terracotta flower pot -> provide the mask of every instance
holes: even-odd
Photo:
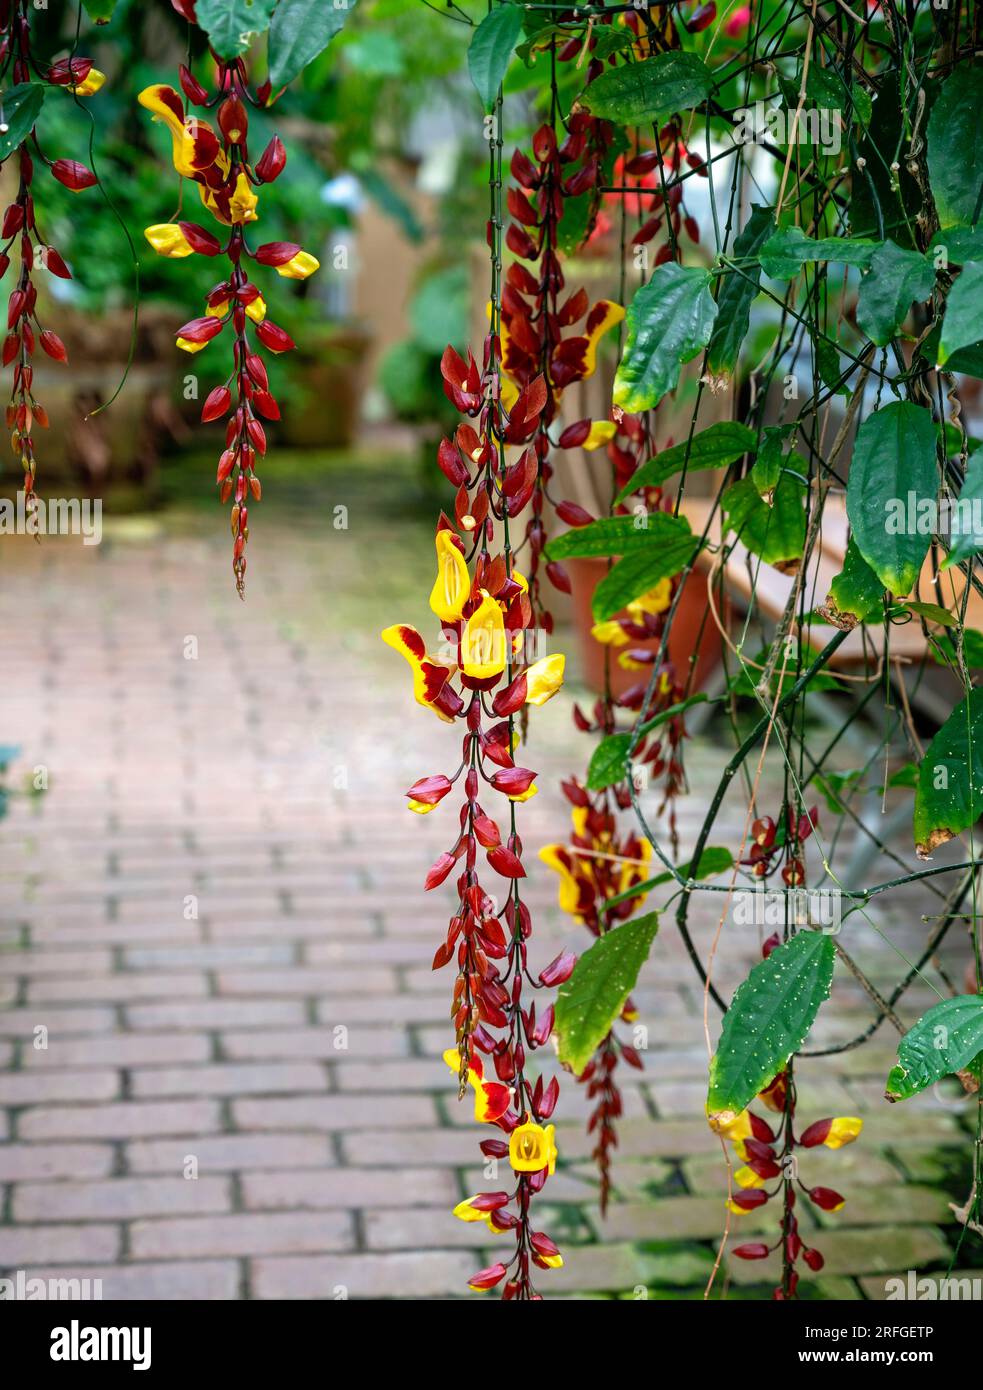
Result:
[[[698,646],[693,690],[700,689],[721,659],[721,640],[715,624],[707,618],[706,577],[697,570],[691,573],[686,581],[673,620],[668,643],[669,655],[678,677],[685,678],[694,649]],[[604,647],[590,635],[594,624],[591,603],[596,586],[607,571],[608,561],[598,558],[576,558],[563,561],[571,578],[574,625],[577,631],[584,679],[589,688],[601,694],[604,689]],[[644,673],[624,669],[617,661],[618,648],[612,648],[610,675],[613,693],[618,696],[637,683]],[[630,642],[633,647],[656,651],[659,645],[657,640]]]

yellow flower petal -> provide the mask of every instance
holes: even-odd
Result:
[[[177,347],[186,352],[191,353],[197,353],[207,346],[207,341],[192,341],[179,336],[176,340]]]
[[[153,224],[144,229],[144,236],[156,253],[165,257],[179,259],[195,253],[177,223]]]
[[[625,311],[623,307],[611,301],[601,300],[594,305],[587,318],[586,333],[588,344],[585,356],[586,367],[582,375],[586,378],[592,376],[596,368],[596,355],[598,342],[602,336],[625,317]]]
[[[437,557],[437,577],[430,595],[430,608],[443,622],[452,622],[460,619],[471,592],[471,580],[466,561],[451,530],[444,529],[437,532],[435,541]]]
[[[501,606],[486,591],[482,591],[482,599],[478,608],[467,621],[461,639],[461,666],[465,675],[475,680],[487,680],[501,674],[506,665],[506,642],[503,616]]]
[[[320,263],[313,255],[304,251],[299,251],[288,261],[282,265],[276,267],[278,274],[286,278],[301,280],[305,279],[319,269]]]
[[[608,421],[594,421],[587,437],[581,446],[585,450],[593,450],[610,442],[617,430],[615,423]]]
[[[539,706],[547,702],[559,689],[563,682],[565,663],[565,657],[561,654],[555,654],[532,664],[525,672],[527,687],[526,703]]]

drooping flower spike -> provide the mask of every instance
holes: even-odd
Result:
[[[194,108],[215,110],[216,129],[203,117],[186,111],[185,101],[173,87],[156,83],[140,93],[138,100],[171,134],[174,170],[196,184],[201,204],[222,229],[221,238],[193,221],[156,223],[146,228],[145,237],[159,255],[178,260],[193,254],[225,259],[227,272],[206,297],[204,313],[185,324],[177,334],[177,347],[195,355],[228,330],[232,338],[231,369],[223,382],[209,391],[202,408],[202,422],[225,420],[225,446],[218,463],[216,479],[222,503],[232,500],[233,570],[238,591],[244,595],[249,506],[263,495],[257,468],[268,447],[265,423],[280,419],[280,406],[270,391],[268,374],[260,347],[275,355],[291,350],[295,345],[288,332],[268,318],[266,301],[247,266],[249,261],[275,269],[280,278],[304,280],[320,268],[317,259],[298,245],[282,241],[255,243],[245,230],[260,218],[258,189],[276,179],[285,167],[286,151],[278,136],[274,136],[258,161],[249,163],[247,106],[265,106],[271,94],[268,81],[251,90],[244,60],[216,61],[215,87],[209,92],[184,65],[179,71],[184,98]],[[188,19],[193,18],[193,6],[176,5]]]
[[[51,159],[41,144],[36,127],[30,124],[3,164],[16,162],[18,192],[4,210],[0,233],[0,279],[6,274],[16,250],[20,267],[15,284],[8,294],[6,334],[0,352],[3,368],[13,367],[11,398],[5,413],[13,451],[22,464],[26,514],[31,515],[38,509],[35,488],[37,466],[33,426],[48,427],[47,412],[34,395],[34,356],[38,345],[48,358],[65,364],[69,357],[59,334],[41,324],[37,309],[37,273],[41,271],[68,280],[72,273],[58,249],[45,241],[35,196],[35,176],[38,165],[75,193],[95,185],[97,176],[83,163],[67,158]],[[77,97],[88,97],[99,91],[106,79],[89,58],[78,55],[63,58],[48,66],[40,67],[32,48],[31,18],[36,9],[30,0],[2,0],[0,7],[0,87],[4,94],[4,131],[17,123],[22,110],[40,110],[41,83],[66,89]]]

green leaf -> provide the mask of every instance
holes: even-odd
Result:
[[[959,349],[976,345],[983,337],[983,262],[967,262],[953,284],[948,297],[938,345],[937,362],[941,367]]]
[[[912,1097],[947,1075],[964,1070],[983,1050],[983,997],[975,994],[946,999],[927,1011],[898,1043],[898,1064],[889,1073],[885,1098],[892,1102]]]
[[[3,98],[4,118],[8,128],[0,136],[0,161],[6,160],[9,155],[20,146],[30,133],[36,122],[44,101],[45,90],[40,84],[22,83],[9,88]]]
[[[845,813],[846,805],[840,794],[845,791],[859,791],[859,783],[863,775],[864,769],[853,769],[842,773],[828,772],[815,774],[813,782],[823,797],[831,814],[839,816]]]
[[[874,252],[860,284],[857,317],[860,327],[876,345],[885,346],[895,337],[915,300],[921,301],[930,297],[935,281],[935,271],[929,260],[919,252],[901,249],[890,239]]]
[[[857,433],[847,486],[847,513],[859,551],[886,588],[896,595],[906,595],[916,582],[931,536],[919,530],[908,513],[909,492],[919,503],[923,499],[935,500],[938,488],[936,457],[938,430],[927,408],[907,402],[891,402],[866,419]]]
[[[884,586],[860,553],[855,541],[852,536],[847,547],[842,571],[832,581],[824,612],[839,626],[851,627],[881,612]]]
[[[903,607],[929,622],[933,622],[946,627],[957,627],[957,620],[953,614],[939,605],[920,601],[909,601]]]
[[[492,110],[522,29],[522,10],[518,5],[504,4],[492,10],[481,20],[474,33],[468,52],[468,66],[472,81],[480,96],[485,110]]]
[[[611,929],[599,938],[579,959],[569,980],[560,987],[555,1005],[555,1023],[560,1061],[570,1066],[577,1076],[582,1072],[620,1014],[649,952],[658,929],[658,913],[652,912]]]
[[[929,245],[928,254],[934,259],[937,252],[943,252],[939,268],[947,268],[952,264],[963,266],[969,261],[983,260],[983,227],[962,228],[952,227],[947,230],[936,232]]]
[[[713,74],[704,62],[693,53],[672,51],[657,54],[637,62],[617,66],[602,73],[586,88],[579,101],[596,116],[630,126],[656,121],[675,112],[692,109],[705,99],[713,88]]]
[[[739,986],[724,1017],[719,1043],[710,1065],[708,1112],[711,1116],[741,1113],[760,1091],[772,1081],[803,1042],[831,986],[835,954],[834,940],[830,935],[808,930],[799,932],[773,950],[767,958],[754,966],[746,980]]]
[[[603,517],[585,526],[569,530],[549,543],[546,552],[549,560],[577,557],[624,555],[661,546],[678,538],[691,539],[692,533],[688,521],[682,517],[675,517],[663,512],[648,512],[640,510],[635,516]]]
[[[197,0],[195,11],[198,25],[207,33],[211,46],[220,58],[230,60],[245,54],[250,48],[255,37],[268,29],[276,0]]]
[[[88,16],[95,24],[100,25],[108,24],[113,15],[117,0],[82,0],[83,6]]]
[[[774,492],[780,478],[784,463],[783,447],[785,439],[790,432],[787,426],[771,426],[765,428],[755,461],[750,476],[759,495],[763,497]]]
[[[980,196],[983,185],[983,69],[973,66],[958,66],[944,82],[932,108],[927,129],[927,158],[930,181],[941,228],[975,225],[980,215]]]
[[[627,335],[623,356],[616,373],[613,394],[614,404],[631,413],[638,413],[654,407],[665,394],[677,385],[682,364],[691,360],[708,343],[717,314],[717,307],[709,290],[710,276],[708,271],[697,268],[684,268],[672,261],[656,269],[648,283],[636,291],[626,315]]]
[[[635,599],[648,592],[664,579],[673,577],[689,564],[697,552],[699,541],[689,530],[687,522],[686,530],[678,530],[675,534],[643,551],[632,554],[616,563],[597,585],[592,600],[592,610],[595,621],[602,622],[614,616]]]
[[[786,280],[793,278],[801,269],[804,264],[819,261],[829,261],[858,266],[866,266],[881,243],[869,239],[832,237],[821,239],[808,238],[799,226],[790,226],[779,231],[765,242],[760,257],[762,269],[771,278]]]
[[[633,733],[617,733],[604,738],[594,751],[590,761],[587,777],[587,786],[589,790],[598,791],[625,781],[628,774],[626,763],[629,748],[633,737]]]
[[[736,239],[730,259],[738,263],[740,268],[731,270],[722,278],[717,298],[718,315],[707,351],[707,368],[715,376],[728,376],[736,369],[741,345],[748,332],[751,306],[759,291],[760,263],[757,258],[763,246],[774,230],[774,214],[771,208],[752,204],[749,220]]]
[[[702,880],[718,876],[732,868],[734,862],[732,853],[728,848],[721,846],[707,846],[702,852],[695,873],[692,861],[687,861],[677,866],[677,873],[685,879]],[[654,888],[674,880],[674,875],[666,871],[648,882],[647,888]]]
[[[279,0],[269,27],[269,77],[275,91],[292,81],[323,51],[344,26],[357,0],[288,0]]]
[[[720,502],[730,528],[736,531],[742,544],[768,564],[774,565],[793,561],[801,557],[806,533],[806,521],[804,507],[805,485],[788,471],[783,469],[773,495],[773,502],[769,505],[760,497],[752,477],[746,477],[728,488]],[[789,459],[797,459],[798,455],[792,454]]]
[[[975,824],[983,810],[983,688],[971,690],[968,697],[959,703],[933,738],[919,766],[919,781],[915,796],[913,828],[916,850],[920,858],[929,857],[935,848]]]
[[[727,421],[715,424],[688,440],[664,450],[637,470],[615,500],[618,504],[643,486],[658,486],[685,467],[687,474],[699,470],[714,469],[731,463],[745,454],[754,452],[757,442],[756,432],[739,423]]]
[[[889,777],[887,785],[892,788],[916,789],[918,784],[918,767],[912,763],[906,763]]]

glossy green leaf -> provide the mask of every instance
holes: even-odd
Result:
[[[983,261],[983,227],[962,228],[953,226],[946,230],[940,230],[932,238],[927,253],[937,268],[947,268],[952,265],[964,265],[970,261]]]
[[[333,0],[279,0],[269,26],[269,56],[270,80],[275,90],[289,84],[323,51],[344,26],[355,6],[357,0],[345,0],[339,5]]]
[[[778,484],[784,464],[784,442],[791,431],[785,426],[771,426],[765,428],[750,475],[756,489],[761,497],[773,493]]]
[[[697,355],[708,344],[718,309],[709,290],[710,276],[708,271],[669,262],[656,269],[648,283],[636,291],[626,315],[627,336],[623,355],[615,377],[612,402],[628,412],[637,413],[652,408],[677,385],[681,366]]]
[[[938,490],[936,455],[938,431],[927,408],[910,403],[894,401],[882,407],[864,421],[857,434],[847,487],[847,513],[859,551],[886,588],[896,595],[907,595],[916,581],[932,535],[919,528],[908,502],[934,501]]]
[[[632,601],[653,589],[661,580],[673,577],[689,564],[697,552],[700,540],[690,532],[687,522],[685,531],[681,530],[643,550],[627,556],[612,567],[597,585],[592,600],[592,612],[596,621],[601,622],[613,617]]]
[[[752,204],[748,222],[735,240],[730,259],[736,262],[740,269],[731,269],[722,279],[717,298],[718,314],[707,350],[707,368],[714,376],[728,376],[736,369],[741,346],[748,332],[751,307],[758,293],[761,268],[758,255],[774,230],[774,214],[771,208]]]
[[[936,361],[941,366],[946,364],[952,355],[961,349],[974,345],[983,340],[983,262],[967,262],[953,284],[948,297],[938,345]]]
[[[658,929],[658,914],[653,912],[614,927],[599,938],[579,959],[569,980],[560,986],[555,1007],[555,1027],[560,1061],[570,1066],[575,1074],[581,1074],[619,1016],[645,962]]]
[[[940,225],[943,230],[953,226],[970,227],[980,220],[980,197],[983,186],[983,69],[976,66],[958,66],[945,80],[933,105],[927,128],[927,158],[930,182]]]
[[[957,627],[957,619],[952,613],[939,605],[920,601],[908,601],[903,607],[924,620],[947,627]]]
[[[852,626],[882,612],[884,586],[860,553],[855,541],[851,536],[844,559],[843,569],[832,581],[824,612],[839,626]]]
[[[752,477],[746,477],[728,488],[720,502],[730,528],[734,530],[745,547],[770,565],[795,561],[802,555],[806,531],[806,520],[804,508],[806,486],[784,469],[775,488],[771,505],[761,498]]]
[[[860,283],[857,316],[859,326],[875,344],[885,346],[898,333],[914,301],[922,301],[930,297],[935,281],[935,271],[930,261],[921,253],[900,248],[892,240],[888,240],[872,254]]]
[[[928,857],[937,847],[975,824],[983,810],[983,688],[971,690],[968,697],[959,703],[933,738],[919,766],[919,781],[914,804],[913,833],[919,857]]]
[[[898,1044],[898,1061],[889,1074],[886,1089],[886,1098],[892,1102],[912,1097],[946,1076],[964,1069],[983,1052],[983,996],[972,994],[946,999],[929,1009],[903,1037]]]
[[[833,936],[805,929],[774,949],[767,958],[754,966],[746,980],[739,986],[724,1017],[719,1045],[710,1065],[708,1111],[712,1115],[740,1114],[761,1090],[783,1069],[791,1055],[800,1047],[830,991],[835,957]]]
[[[3,98],[4,118],[8,129],[0,134],[0,161],[4,160],[21,145],[30,133],[36,122],[44,101],[45,88],[37,83],[23,83],[8,88]]]
[[[548,559],[553,560],[575,557],[626,555],[656,547],[680,537],[690,538],[692,534],[688,521],[681,517],[675,517],[663,512],[648,512],[641,509],[633,516],[603,517],[583,527],[571,529],[549,542],[546,552]]]
[[[468,66],[472,81],[480,96],[485,110],[492,110],[522,29],[522,8],[513,4],[502,4],[491,10],[481,21],[475,30],[468,52]]]
[[[221,59],[231,60],[246,53],[256,37],[268,30],[276,0],[197,0],[195,11],[198,24],[208,36],[210,45]]]
[[[676,473],[685,468],[687,474],[696,471],[718,468],[730,464],[747,453],[753,453],[757,443],[756,432],[737,422],[725,421],[713,425],[688,440],[664,450],[641,466],[618,496],[615,502],[622,502],[643,486],[659,486]]]
[[[832,237],[821,239],[810,238],[797,226],[790,226],[776,233],[765,242],[760,255],[761,267],[770,278],[785,280],[793,278],[805,264],[820,261],[828,261],[857,266],[866,266],[881,243],[863,238]]]
[[[596,116],[628,126],[658,121],[675,112],[692,109],[708,96],[713,86],[713,74],[704,62],[694,54],[678,50],[657,54],[634,63],[618,65],[603,72],[590,83],[579,100]]]
[[[627,776],[626,761],[633,737],[631,732],[608,735],[595,749],[591,757],[587,777],[587,787],[591,790],[598,791],[625,781]]]

